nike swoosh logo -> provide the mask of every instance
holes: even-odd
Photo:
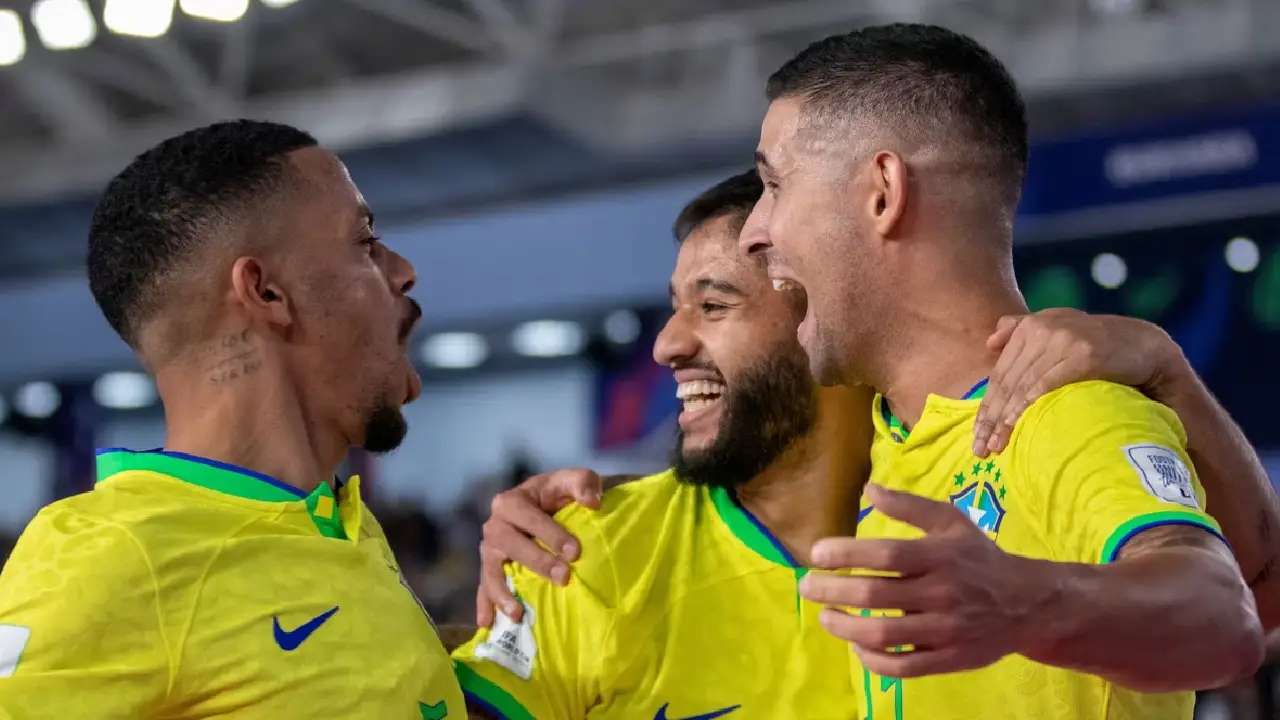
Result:
[[[668,718],[667,713],[669,703],[662,706],[654,717],[654,720],[713,720],[729,714],[741,708],[739,705],[728,707],[708,713],[684,718]]]
[[[286,631],[280,625],[278,616],[273,618],[273,630],[274,640],[281,649],[287,651],[295,650],[338,611],[340,607],[336,606],[320,615],[313,618],[292,631]]]

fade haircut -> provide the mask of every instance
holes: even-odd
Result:
[[[933,25],[899,23],[868,27],[818,41],[795,56],[769,78],[766,90],[770,101],[791,97],[802,99],[807,123],[820,128],[845,128],[841,123],[855,118],[878,124],[905,138],[948,151],[977,151],[996,185],[993,189],[1010,211],[1020,197],[1028,156],[1028,127],[1025,104],[1010,73],[988,50],[967,36]]]
[[[88,273],[91,292],[109,324],[131,346],[139,350],[139,327],[167,306],[166,291],[174,274],[198,262],[223,226],[250,218],[255,209],[282,192],[288,180],[287,153],[317,145],[316,139],[304,131],[283,124],[243,120],[208,125],[166,140],[140,155],[110,181],[95,208],[89,236]]]
[[[733,233],[739,233],[755,205],[763,194],[764,186],[756,170],[752,169],[728,178],[702,193],[683,208],[673,225],[673,234],[678,244],[682,244],[689,235],[710,221],[727,216],[733,221]]]

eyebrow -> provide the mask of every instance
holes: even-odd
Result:
[[[755,161],[758,167],[773,172],[773,169],[763,151],[757,150],[754,154]]]
[[[697,279],[695,286],[701,291],[710,290],[741,296],[746,295],[740,288],[726,281],[706,277]]]
[[[706,277],[695,280],[695,287],[700,291],[705,291],[710,290],[738,296],[745,296],[746,294],[738,287],[726,281]],[[675,285],[669,284],[669,292],[670,298],[674,300],[676,297]]]

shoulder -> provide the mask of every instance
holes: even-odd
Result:
[[[679,482],[673,471],[668,470],[611,489],[604,493],[599,511],[573,504],[556,515],[556,520],[582,540],[584,562],[592,554],[593,546],[613,556],[651,557],[658,546],[665,542],[665,529],[675,524],[690,522],[696,518],[695,507],[706,500],[706,489]]]
[[[1096,436],[1115,429],[1141,427],[1149,432],[1154,430],[1181,444],[1185,444],[1185,432],[1175,413],[1167,407],[1147,397],[1132,387],[1104,381],[1088,381],[1067,385],[1042,397],[1030,406],[1019,421],[1010,445],[1023,441],[1034,441],[1037,437],[1048,440],[1050,432],[1059,439],[1064,432],[1080,437]]]
[[[572,566],[569,588],[571,594],[588,594],[606,608],[620,609],[625,595],[634,588],[652,565],[662,562],[666,553],[676,549],[670,546],[675,532],[683,524],[697,521],[693,508],[707,496],[704,489],[680,483],[671,470],[606,490],[599,511],[573,505],[559,512],[555,519],[578,539],[581,545],[581,556]],[[516,565],[513,576],[521,589],[546,585],[552,592],[559,590],[532,572]]]
[[[120,595],[152,590],[156,587],[152,564],[143,544],[128,526],[103,512],[100,501],[90,492],[60,501],[41,510],[22,533],[5,567],[0,594],[30,597],[48,593],[51,598],[62,598],[79,604],[91,598],[110,600],[117,606]]]

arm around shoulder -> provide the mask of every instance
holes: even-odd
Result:
[[[1044,663],[1091,673],[1135,689],[1151,692],[1212,688],[1252,673],[1262,661],[1262,632],[1251,596],[1214,519],[1203,511],[1204,496],[1185,449],[1185,439],[1171,411],[1130,389],[1106,383],[1084,383],[1048,396],[1014,444],[1023,465],[1016,470],[1036,493],[1044,532],[1058,563],[1028,561],[1028,578],[1044,591],[1035,621],[1028,622],[1027,656]]]

